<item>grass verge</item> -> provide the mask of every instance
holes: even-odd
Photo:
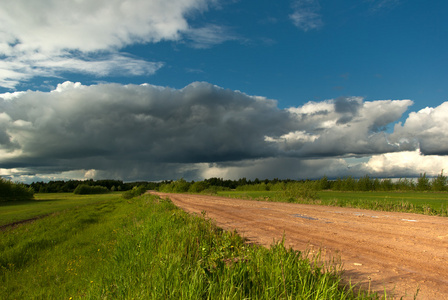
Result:
[[[94,299],[352,299],[356,298],[369,299],[378,297],[354,291],[352,287],[342,287],[338,266],[325,267],[316,256],[312,261],[306,254],[285,248],[283,243],[274,244],[270,249],[254,245],[248,245],[235,233],[222,231],[204,217],[191,216],[177,208],[169,201],[159,199],[153,196],[146,195],[132,199],[108,199],[64,210],[42,219],[0,232],[0,299],[75,299],[79,298]]]
[[[342,192],[336,191],[317,191],[317,198],[313,199],[295,198],[295,203],[310,204],[344,207],[349,207],[382,211],[391,211],[415,213],[430,215],[448,216],[448,193],[444,192],[424,192],[408,191],[398,192],[394,191],[390,192],[381,192],[377,191],[363,192],[356,192],[346,191]],[[289,198],[285,197],[281,191],[220,191],[217,195],[228,197],[255,200],[264,201],[291,202]]]

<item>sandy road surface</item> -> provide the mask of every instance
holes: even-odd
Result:
[[[333,255],[342,259],[344,271],[344,278],[357,282],[367,288],[371,278],[371,290],[380,291],[387,290],[390,296],[393,292],[396,298],[412,299],[419,287],[418,299],[448,299],[448,218],[403,213],[383,212],[345,208],[296,204],[252,201],[201,195],[173,194],[154,193],[164,198],[168,197],[179,207],[188,212],[195,213],[207,212],[207,216],[215,220],[218,226],[227,230],[236,229],[239,234],[253,242],[268,246],[286,235],[286,245],[299,250],[316,250],[320,248],[328,255]]]

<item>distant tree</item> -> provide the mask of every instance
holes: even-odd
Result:
[[[359,178],[356,184],[356,188],[355,189],[359,191],[369,191],[373,190],[373,182],[368,175],[364,175],[366,176]]]
[[[339,176],[335,181],[332,186],[332,189],[336,191],[341,191],[343,188],[342,184],[342,180]]]
[[[106,187],[100,186],[91,186],[87,184],[81,184],[77,186],[73,193],[76,194],[80,195],[91,194],[104,194],[109,192],[109,191]]]
[[[379,185],[379,189],[380,189],[384,191],[389,191],[393,190],[394,186],[391,179],[382,179]]]
[[[344,178],[342,182],[342,190],[345,191],[354,191],[356,186],[356,182],[354,178],[350,176]]]
[[[443,169],[440,174],[432,180],[431,185],[432,190],[437,191],[446,191],[447,189],[447,177],[443,175]]]
[[[423,173],[422,175],[421,173],[417,181],[417,185],[416,187],[418,191],[426,191],[430,190],[430,182],[428,177],[427,179],[426,173]]]
[[[325,190],[330,189],[331,185],[329,180],[328,179],[326,175],[324,175],[319,181],[319,189],[321,190]]]
[[[192,193],[200,193],[208,188],[209,188],[209,184],[207,182],[203,181],[199,181],[191,184],[188,191]]]
[[[415,185],[413,181],[406,178],[400,178],[396,184],[395,187],[396,185],[397,190],[401,190],[405,191],[412,190],[415,188]]]

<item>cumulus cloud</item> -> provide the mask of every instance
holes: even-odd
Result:
[[[252,175],[259,177],[316,177],[344,172],[395,174],[402,161],[398,160],[396,168],[390,161],[399,157],[404,157],[420,148],[423,153],[446,153],[441,142],[446,140],[446,103],[411,114],[404,125],[396,125],[393,133],[386,133],[385,128],[399,119],[413,102],[409,100],[364,101],[358,97],[331,99],[320,102],[310,102],[298,107],[279,109],[276,101],[221,88],[204,82],[195,82],[180,90],[146,84],[138,85],[103,84],[86,86],[79,83],[65,82],[49,93],[33,91],[0,94],[0,169],[23,177],[70,172],[78,172],[99,178],[119,178],[128,180],[147,179],[156,180],[183,177],[197,179],[213,174],[224,174],[233,178]],[[356,168],[345,160],[350,157],[372,157],[368,163],[360,162]],[[413,163],[427,160],[412,159]],[[410,172],[411,167],[402,171]]]
[[[283,151],[284,155],[300,157],[326,157],[357,155],[367,155],[415,149],[416,145],[407,141],[391,143],[386,133],[382,129],[391,123],[399,119],[413,102],[409,100],[389,100],[365,102],[360,97],[352,97],[327,100],[322,102],[310,102],[300,107],[289,108],[288,111],[295,117],[298,130],[294,133],[290,132],[279,137],[266,136],[265,141],[275,143]]]
[[[440,106],[433,108],[428,107],[417,112],[410,113],[408,118],[404,124],[400,123],[396,124],[393,133],[390,138],[396,142],[399,143],[406,141],[418,143],[422,153],[426,155],[448,155],[448,102],[444,102]]]
[[[160,0],[103,0],[89,1],[69,0],[65,1],[47,0],[30,3],[25,0],[3,2],[0,11],[0,87],[13,88],[20,82],[36,76],[55,76],[62,71],[86,73],[101,76],[114,74],[127,75],[151,75],[162,66],[162,62],[148,62],[118,51],[124,47],[138,43],[153,43],[163,41],[177,41],[187,35],[194,45],[212,45],[226,40],[225,29],[216,25],[192,29],[187,20],[192,13],[206,10],[214,0],[174,0],[170,1]]]
[[[435,176],[448,168],[448,156],[428,155],[424,155],[418,150],[413,151],[409,151],[394,153],[389,153],[372,156],[367,163],[360,165],[365,174],[377,174],[377,176],[394,177],[415,177],[419,174],[425,173],[429,176]]]
[[[188,24],[185,16],[195,10],[206,10],[208,0],[176,0],[172,1],[154,0],[150,1],[142,0],[133,0],[127,1],[113,0],[80,1],[74,0],[62,1],[48,0],[31,3],[25,0],[17,0],[4,3],[0,12],[0,18],[2,22],[2,41],[8,42],[10,51],[17,50],[26,51],[40,49],[43,53],[73,49],[85,52],[97,51],[112,48],[119,48],[137,42],[157,42],[163,40],[174,40],[179,38],[180,32],[188,29]]]
[[[294,12],[290,15],[290,19],[293,21],[294,25],[306,32],[306,31],[314,29],[318,29],[323,26],[322,17],[319,12],[320,10],[320,6],[317,0],[295,0],[292,5]]]

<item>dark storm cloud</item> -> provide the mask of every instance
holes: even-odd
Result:
[[[362,98],[343,98],[318,102],[310,102],[297,108],[279,109],[276,101],[221,88],[207,83],[194,82],[181,90],[148,85],[133,85],[103,84],[86,86],[76,83],[67,82],[58,86],[56,90],[47,93],[30,91],[23,93],[3,95],[0,99],[0,171],[11,170],[23,174],[46,174],[83,170],[98,177],[120,178],[129,180],[144,179],[155,180],[186,177],[198,179],[215,170],[222,173],[223,167],[232,169],[231,164],[242,165],[253,164],[253,171],[277,168],[275,172],[287,174],[291,159],[300,159],[326,157],[330,159],[358,155],[362,156],[410,150],[414,150],[419,146],[434,149],[435,141],[428,135],[428,139],[416,138],[415,132],[411,135],[412,113],[406,125],[396,127],[396,133],[391,135],[374,129],[398,120],[411,104],[411,100],[363,102]],[[340,161],[331,163],[307,162],[295,162],[302,167],[308,166],[316,171],[325,166],[343,166]],[[434,126],[427,120],[429,129],[436,128],[439,121],[429,116],[434,122]],[[447,137],[441,132],[433,138]],[[265,167],[256,165],[263,162]]]
[[[238,160],[271,156],[275,154],[275,146],[264,142],[264,135],[277,135],[292,128],[293,121],[288,112],[278,109],[275,101],[259,97],[251,97],[239,92],[230,91],[205,83],[194,83],[180,90],[145,85],[141,86],[112,84],[91,86],[84,86],[67,82],[51,93],[29,92],[13,100],[4,100],[0,102],[0,111],[4,114],[1,131],[5,133],[1,141],[0,149],[11,154],[11,140],[20,146],[20,153],[11,158],[3,157],[1,166],[14,162],[18,165],[25,160],[30,164],[34,161],[44,161],[58,170],[66,168],[107,169],[119,164],[121,168],[144,167],[144,163],[177,163],[181,164],[218,161]]]

